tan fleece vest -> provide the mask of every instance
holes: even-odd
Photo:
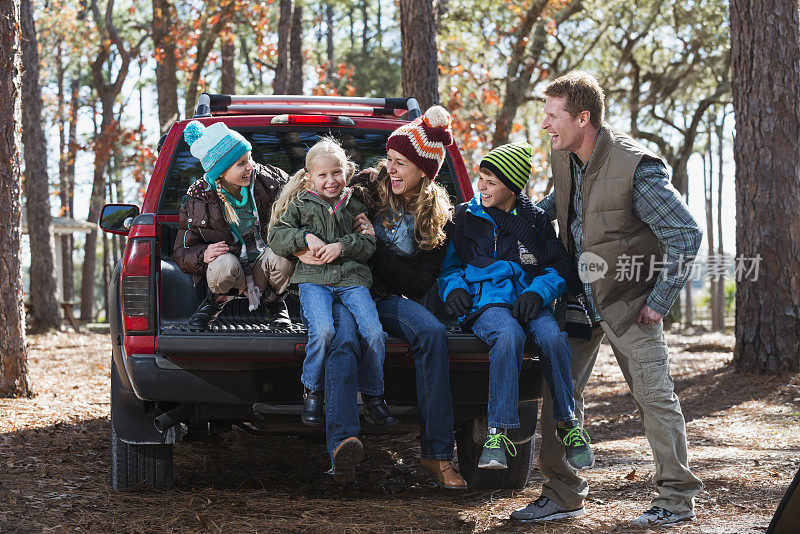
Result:
[[[658,270],[650,277],[652,260],[663,261],[663,247],[648,225],[637,217],[633,208],[633,175],[642,157],[647,156],[658,159],[656,155],[624,133],[604,124],[586,170],[583,175],[582,200],[583,213],[574,215],[582,218],[584,253],[596,254],[606,262],[608,269],[603,277],[590,283],[597,310],[603,320],[607,322],[617,336],[623,335],[633,323],[648,297],[658,278]],[[569,214],[574,184],[568,151],[552,151],[551,156],[558,224],[560,238],[572,255],[575,249],[570,226]],[[618,266],[640,264],[638,281],[634,270],[631,280],[631,269],[624,270],[624,278],[618,281]]]

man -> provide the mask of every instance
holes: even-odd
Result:
[[[583,425],[583,392],[592,370],[602,338],[607,337],[633,395],[654,457],[656,493],[649,509],[631,522],[638,526],[669,524],[694,519],[694,498],[703,485],[688,469],[685,423],[669,372],[668,354],[661,322],[690,276],[687,267],[698,251],[703,234],[669,179],[664,163],[644,146],[604,122],[604,94],[594,76],[581,72],[570,72],[545,87],[544,129],[551,135],[554,190],[537,205],[559,223],[560,238],[575,260],[582,277],[593,323],[591,340],[571,339],[576,416]],[[563,449],[555,438],[550,396],[545,392],[542,410],[542,444],[538,463],[546,480],[540,498],[512,514],[513,520],[538,521],[583,515],[589,483],[566,463]]]

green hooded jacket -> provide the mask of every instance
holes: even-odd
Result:
[[[359,199],[352,197],[352,188],[345,188],[336,204],[332,205],[311,191],[301,191],[269,232],[269,246],[277,255],[289,258],[295,253],[307,248],[305,235],[310,232],[327,243],[339,241],[342,245],[342,254],[330,263],[321,265],[309,265],[298,261],[290,282],[294,290],[299,283],[311,283],[343,287],[361,285],[370,288],[372,281],[370,269],[366,262],[376,250],[375,240],[371,235],[356,233],[351,229],[358,213],[368,213],[367,208]]]

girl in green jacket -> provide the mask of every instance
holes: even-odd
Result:
[[[375,424],[394,425],[398,422],[389,411],[383,398],[383,369],[386,337],[369,291],[373,279],[367,261],[376,249],[374,237],[365,229],[353,230],[357,214],[368,212],[366,206],[352,195],[352,189],[345,186],[355,170],[355,165],[349,161],[343,148],[334,138],[323,138],[308,150],[304,168],[296,173],[283,189],[273,208],[270,223],[269,239],[270,247],[279,256],[290,257],[307,249],[313,255],[314,263],[298,262],[290,280],[291,288],[298,290],[303,316],[308,326],[308,339],[301,380],[304,386],[303,422],[311,426],[321,426],[323,422],[322,408],[325,358],[335,332],[332,311],[333,302],[338,299],[358,320],[358,331],[366,345],[359,371],[359,384],[368,417]]]

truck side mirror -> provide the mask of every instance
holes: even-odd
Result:
[[[131,224],[134,218],[139,215],[139,207],[129,204],[106,204],[102,210],[99,223],[100,228],[104,231],[115,234],[122,235],[127,235],[131,227]]]

